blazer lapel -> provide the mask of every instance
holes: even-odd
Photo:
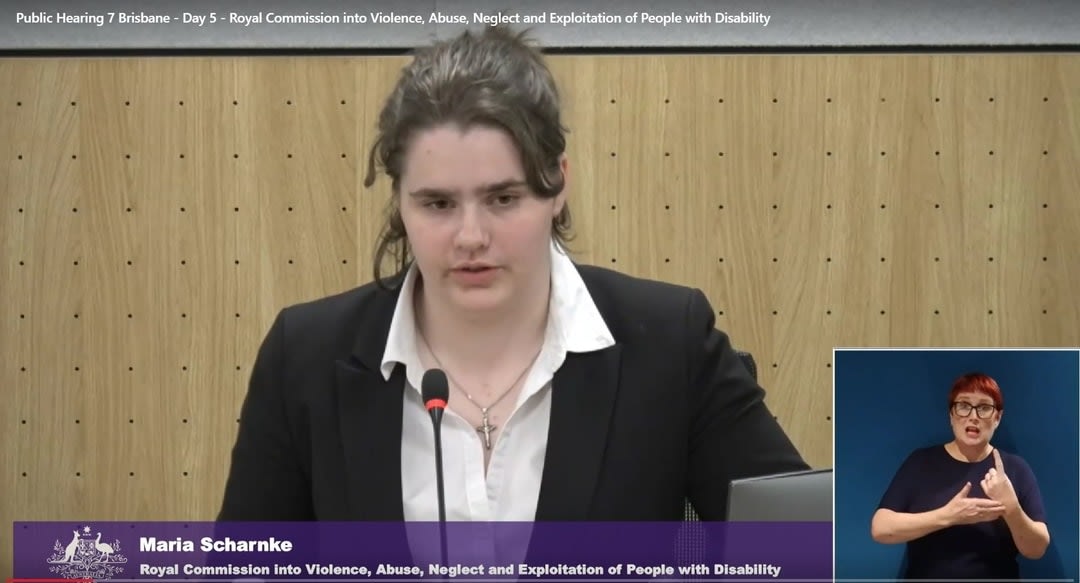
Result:
[[[351,520],[404,521],[402,497],[400,444],[401,440],[404,379],[404,367],[397,366],[390,380],[386,382],[378,371],[359,370],[339,360],[337,371],[339,419],[344,455]]]
[[[383,378],[380,367],[394,310],[399,293],[379,293],[355,318],[359,330],[350,360],[337,361],[337,389],[340,431],[343,447],[351,520],[404,521],[401,476],[401,449],[402,419],[405,377],[403,366],[397,365],[389,380]]]
[[[568,353],[565,361],[553,378],[550,428],[536,516],[537,521],[559,521],[589,519],[608,437],[608,432],[618,388],[621,346],[617,344],[609,348],[591,353]]]

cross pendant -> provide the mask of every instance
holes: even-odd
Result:
[[[485,445],[488,450],[491,450],[492,446],[491,441],[491,434],[496,428],[496,426],[490,424],[486,408],[482,412],[482,425],[476,428],[477,432],[483,434]]]

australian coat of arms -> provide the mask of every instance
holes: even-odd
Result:
[[[57,539],[54,545],[53,554],[48,557],[47,562],[50,566],[49,570],[63,578],[100,580],[109,579],[123,572],[123,567],[127,562],[127,558],[122,555],[119,541],[103,542],[101,532],[93,533],[89,526],[85,526],[80,530],[73,530],[70,540],[65,545],[64,539]]]

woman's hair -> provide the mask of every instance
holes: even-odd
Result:
[[[399,206],[404,157],[412,139],[420,132],[450,123],[464,130],[478,125],[506,131],[517,147],[529,187],[539,197],[552,198],[561,193],[566,183],[558,161],[565,150],[567,130],[560,120],[560,99],[554,79],[539,49],[534,47],[526,32],[515,33],[507,27],[495,26],[478,33],[466,31],[458,36],[417,50],[411,63],[404,68],[378,119],[377,136],[369,155],[365,187],[374,184],[378,164],[391,179],[392,196],[388,202],[374,257],[374,278],[380,287],[386,287],[382,277],[382,267],[387,255],[392,256],[398,274],[409,265],[411,254]],[[552,222],[552,236],[563,247],[570,238],[570,212],[565,204],[562,211]]]
[[[989,376],[978,372],[974,372],[961,376],[955,380],[951,389],[948,402],[950,407],[960,393],[969,392],[976,392],[984,394],[992,398],[995,406],[999,411],[1003,410],[1004,403],[1002,393],[1000,388],[995,380]]]

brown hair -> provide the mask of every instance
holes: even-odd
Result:
[[[533,46],[525,31],[516,33],[504,26],[495,26],[478,33],[466,31],[458,36],[417,50],[411,63],[404,68],[379,117],[377,138],[370,152],[364,185],[369,188],[375,181],[377,163],[390,178],[393,193],[388,203],[374,258],[374,278],[380,287],[386,288],[382,275],[382,265],[388,254],[392,256],[397,273],[406,269],[411,259],[407,236],[398,205],[404,155],[412,137],[422,131],[450,123],[465,128],[480,125],[505,130],[518,147],[528,186],[539,197],[552,198],[561,193],[566,182],[559,165],[559,158],[565,151],[567,129],[561,123],[559,94],[553,77],[539,49]],[[562,247],[570,238],[570,213],[566,205],[553,221],[551,234]]]

